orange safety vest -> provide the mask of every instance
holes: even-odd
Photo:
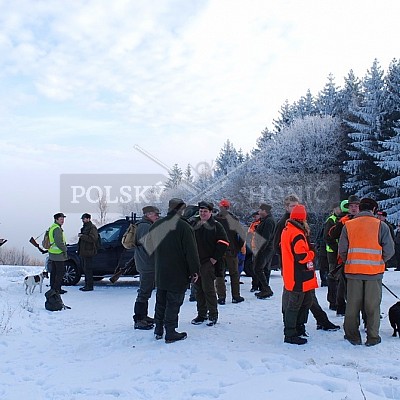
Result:
[[[286,224],[281,236],[282,266],[282,272],[285,289],[289,291],[304,292],[309,291],[318,287],[317,279],[313,265],[314,253],[310,248],[303,231],[299,228],[291,224],[289,220]]]
[[[383,273],[385,270],[385,264],[382,258],[382,247],[378,241],[379,231],[381,222],[375,218],[367,216],[361,216],[346,222],[345,224],[347,231],[349,245],[346,259],[344,272],[347,274],[354,274],[373,275]]]

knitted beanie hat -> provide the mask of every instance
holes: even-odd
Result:
[[[305,221],[307,217],[307,213],[304,205],[300,204],[298,205],[296,205],[292,210],[290,216],[291,219],[293,219],[301,221]]]

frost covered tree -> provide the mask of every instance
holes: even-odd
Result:
[[[297,118],[303,118],[307,116],[313,116],[317,114],[317,110],[315,105],[315,101],[312,95],[310,90],[307,90],[306,96],[302,96],[298,102],[293,106],[293,111],[296,119]]]
[[[344,79],[345,83],[343,89],[339,90],[338,109],[338,114],[342,115],[346,118],[349,118],[349,109],[359,106],[362,97],[361,92],[361,83],[359,79],[355,76],[353,70],[350,70],[348,74]]]
[[[178,165],[179,164],[174,164],[170,171],[168,172],[169,176],[165,186],[168,189],[173,189],[179,187],[183,179],[183,173],[181,169]]]
[[[396,123],[400,118],[400,61],[393,59],[389,66],[385,79],[384,102],[384,106],[387,114],[386,118],[392,125]]]
[[[193,178],[192,171],[190,164],[188,164],[184,173],[183,179],[187,182],[189,183],[193,182]]]
[[[325,116],[337,116],[339,109],[339,95],[338,88],[334,82],[334,78],[332,74],[328,74],[328,81],[321,92],[319,92],[318,96],[315,103],[316,105],[317,111],[320,115]]]
[[[382,161],[377,162],[377,165],[386,171],[390,174],[390,178],[384,181],[384,186],[381,190],[387,197],[387,199],[380,202],[380,206],[387,211],[389,220],[392,222],[396,222],[399,218],[400,202],[400,122],[397,123],[398,127],[393,129],[396,135],[387,141],[382,142],[382,146],[384,150],[379,157]]]
[[[348,134],[351,148],[347,150],[348,160],[344,162],[343,170],[345,174],[345,181],[343,186],[348,193],[355,194],[361,197],[371,197],[377,200],[382,200],[383,196],[380,190],[387,175],[382,173],[382,169],[375,163],[376,158],[382,147],[379,142],[383,139],[382,123],[385,115],[383,100],[384,88],[383,72],[380,67],[377,60],[375,59],[371,68],[367,73],[362,82],[363,92],[363,97],[360,105],[350,109],[350,113],[354,119],[344,121],[351,129],[350,133]]]
[[[279,113],[279,118],[275,120],[273,120],[274,127],[276,132],[279,132],[290,125],[296,117],[293,109],[294,107],[293,106],[289,104],[288,100],[286,100],[284,104],[281,107]]]
[[[389,66],[388,72],[385,78],[384,105],[386,113],[385,120],[385,134],[384,140],[380,142],[383,150],[376,155],[379,161],[375,163],[381,168],[386,171],[389,175],[385,181],[381,192],[387,196],[387,200],[383,200],[379,205],[388,212],[388,218],[393,222],[399,218],[400,200],[400,62],[394,59]]]
[[[263,149],[268,145],[269,141],[273,139],[274,135],[274,133],[272,133],[267,127],[261,132],[261,136],[256,140],[256,145],[257,145],[256,149],[253,150],[253,154],[254,154]]]
[[[230,185],[225,185],[231,191],[225,195],[234,199],[238,205],[243,208],[243,213],[251,213],[261,201],[270,201],[278,210],[282,210],[282,200],[287,194],[296,193],[305,201],[310,201],[309,206],[320,206],[310,197],[317,192],[312,190],[335,180],[337,188],[337,196],[339,197],[340,184],[338,176],[341,162],[340,155],[342,150],[343,136],[340,126],[340,119],[332,117],[310,116],[294,120],[292,124],[284,129],[271,140],[268,145],[253,156],[247,163],[240,165],[232,176]],[[329,197],[328,203],[333,200]]]
[[[216,166],[215,171],[215,177],[219,177],[223,175],[226,175],[235,168],[236,168],[239,163],[238,156],[238,152],[230,141],[229,138],[224,144],[223,148],[221,149],[218,157],[215,162]]]

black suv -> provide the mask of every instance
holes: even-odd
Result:
[[[124,219],[120,219],[100,227],[98,230],[101,240],[101,247],[98,251],[97,255],[93,257],[93,275],[95,281],[101,281],[104,277],[113,275],[119,268],[124,268],[125,264],[134,256],[134,249],[126,250],[121,243],[122,237],[128,228],[132,220],[136,221],[136,217],[127,217]],[[63,285],[76,285],[80,280],[83,273],[81,259],[77,253],[78,243],[67,246],[67,251],[68,259],[65,263],[65,272],[63,280]],[[138,274],[134,265],[125,276],[134,276]]]

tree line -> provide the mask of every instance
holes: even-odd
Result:
[[[189,183],[206,193],[207,187],[218,181],[208,199],[217,201],[222,197],[229,197],[235,205],[238,213],[244,215],[252,211],[260,200],[267,200],[281,204],[280,194],[289,190],[306,190],[311,180],[324,181],[337,184],[339,199],[354,193],[360,197],[372,197],[378,201],[381,208],[387,211],[389,220],[393,222],[399,220],[400,189],[400,61],[393,59],[385,73],[376,58],[361,80],[351,70],[345,78],[343,87],[336,86],[333,75],[329,74],[326,84],[315,96],[308,90],[305,95],[291,104],[287,100],[281,107],[271,129],[265,128],[257,140],[255,148],[248,155],[236,149],[231,141],[227,140],[217,156],[212,170],[202,171],[193,176],[189,165],[183,173],[177,164],[171,169],[166,191],[170,194],[178,191],[183,197],[197,199],[193,192],[182,187],[182,183]]]

